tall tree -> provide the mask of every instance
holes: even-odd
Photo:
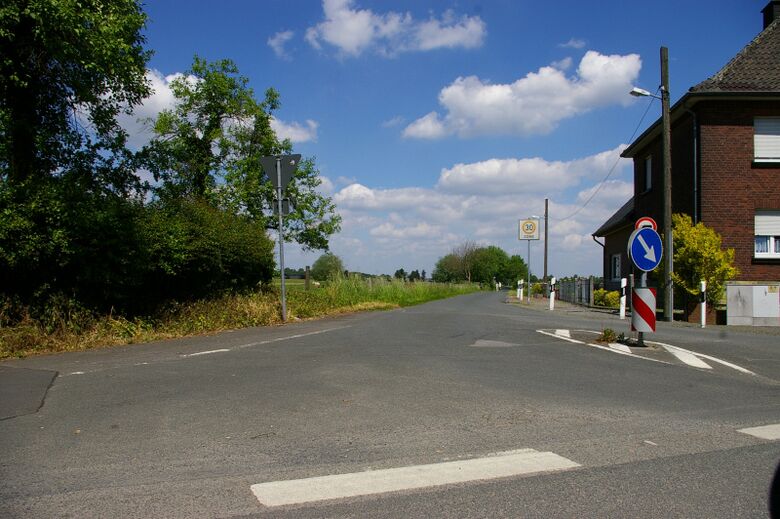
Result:
[[[145,76],[148,52],[143,49],[144,39],[142,32],[146,18],[137,0],[5,0],[0,8],[0,291],[29,299],[34,296],[42,299],[58,289],[70,297],[88,280],[103,289],[111,284],[109,277],[119,278],[130,255],[133,210],[138,206],[128,199],[140,189],[133,155],[124,148],[126,137],[115,116],[141,102],[149,91]]]
[[[195,57],[191,70],[170,84],[177,103],[174,108],[161,112],[154,124],[155,138],[145,152],[149,160],[149,168],[163,183],[158,192],[161,198],[185,196],[201,199],[236,214],[246,214],[265,224],[267,229],[277,229],[278,223],[272,211],[275,193],[268,175],[260,166],[259,157],[291,152],[292,146],[289,140],[279,141],[271,126],[272,112],[279,108],[279,95],[274,89],[268,89],[262,102],[256,100],[247,78],[241,76],[235,64],[229,60],[211,62]],[[284,238],[293,240],[309,249],[328,249],[328,237],[339,230],[341,220],[331,199],[316,191],[321,182],[313,160],[303,160],[287,189],[287,195],[293,200],[294,210],[284,218]]]
[[[439,259],[436,264],[432,276],[433,281],[442,283],[463,281],[465,278],[462,273],[460,260],[454,253],[450,253]]]
[[[107,148],[114,152],[123,150],[125,136],[116,121],[117,114],[139,103],[149,92],[144,69],[150,54],[142,48],[145,40],[141,32],[147,19],[137,0],[114,0],[107,2],[96,0],[6,0],[0,10],[0,142],[0,167],[3,178],[15,185],[68,170],[85,159],[96,160],[101,155],[96,148]],[[106,181],[124,186],[130,178],[125,175],[119,178],[109,176]]]
[[[458,261],[460,270],[464,279],[469,282],[471,282],[475,264],[475,254],[478,248],[475,242],[467,240],[454,248],[451,254]]]

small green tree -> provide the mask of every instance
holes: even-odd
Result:
[[[314,280],[323,281],[336,279],[341,276],[345,269],[342,260],[334,254],[329,252],[320,256],[313,264],[311,270],[311,275]]]
[[[457,256],[453,252],[439,259],[436,264],[432,276],[433,281],[441,283],[452,282],[459,282],[464,280],[460,266],[460,262]]]
[[[694,225],[689,215],[675,213],[672,217],[674,253],[674,271],[672,275],[673,282],[689,294],[695,296],[700,296],[700,281],[704,280],[707,284],[707,301],[712,304],[720,302],[726,281],[732,279],[738,275],[738,271],[734,264],[735,253],[733,249],[723,249],[721,237],[717,232],[701,223]]]
[[[395,271],[394,276],[395,278],[400,280],[405,281],[407,277],[407,274],[403,268],[402,268]]]

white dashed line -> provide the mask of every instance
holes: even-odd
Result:
[[[180,355],[183,357],[191,357],[205,355],[216,353],[227,352],[231,351],[228,349],[216,349],[218,350],[214,350],[204,351],[190,354]]]
[[[482,458],[345,474],[332,475],[303,479],[262,483],[250,486],[252,491],[262,505],[271,507],[367,495],[475,481],[572,469],[581,465],[551,452],[539,452],[532,449],[524,449],[489,456]]]
[[[761,439],[774,441],[776,440],[780,440],[780,424],[772,424],[768,425],[748,428],[738,430],[738,432],[750,435]]]
[[[272,339],[250,343],[245,344],[236,346],[237,349],[241,349],[246,348],[264,345],[282,341],[306,337],[349,328],[352,326],[343,326],[341,327],[331,328],[312,332],[299,334]]]

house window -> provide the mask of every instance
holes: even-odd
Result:
[[[615,281],[621,279],[621,254],[613,254],[610,259],[610,274],[611,280]]]
[[[780,162],[780,118],[776,117],[756,117],[754,120],[754,160],[757,162]]]
[[[756,211],[754,219],[754,231],[755,235],[754,244],[754,254],[755,258],[776,258],[780,259],[780,210],[768,210],[766,211]]]
[[[648,155],[644,161],[644,169],[645,181],[644,185],[645,187],[644,191],[647,192],[651,190],[652,186],[652,156]]]

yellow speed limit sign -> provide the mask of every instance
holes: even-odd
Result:
[[[540,240],[539,225],[539,220],[531,218],[529,219],[519,220],[519,231],[518,240]]]

